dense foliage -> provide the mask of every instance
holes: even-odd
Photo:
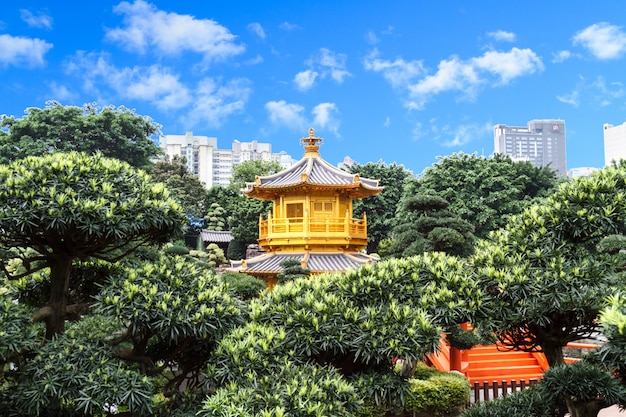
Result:
[[[544,204],[533,206],[511,220],[506,229],[493,234],[491,240],[480,247],[473,259],[482,287],[486,289],[491,299],[489,320],[501,342],[506,346],[524,350],[542,350],[551,366],[563,363],[562,349],[568,342],[593,337],[597,330],[597,317],[606,304],[605,297],[626,286],[626,276],[617,272],[623,268],[623,254],[608,250],[612,245],[600,243],[614,235],[623,235],[626,231],[626,168],[608,168],[586,178],[578,178],[563,184]]]
[[[367,163],[363,165],[354,163],[349,168],[349,172],[360,175],[361,177],[379,180],[379,186],[385,187],[383,191],[377,195],[353,202],[353,217],[360,218],[365,212],[368,222],[368,253],[377,253],[381,241],[389,236],[393,225],[393,214],[396,210],[401,197],[405,180],[412,175],[403,165],[391,164],[387,165],[379,161],[375,163]]]
[[[124,162],[97,154],[90,156],[83,153],[72,152],[47,154],[41,157],[28,157],[0,167],[0,241],[0,265],[10,278],[18,278],[46,268],[50,268],[50,289],[48,302],[38,313],[38,318],[46,322],[46,337],[50,338],[64,329],[67,303],[67,290],[70,286],[72,264],[79,259],[95,258],[112,261],[121,258],[143,244],[166,241],[181,228],[185,220],[176,201],[172,200],[162,184],[152,182],[144,171],[135,169]],[[22,270],[12,274],[8,265],[17,259],[21,262]]]
[[[183,157],[176,156],[172,159],[167,158],[156,163],[152,168],[150,172],[152,179],[156,182],[160,182],[164,184],[170,193],[171,197],[177,200],[189,218],[192,224],[199,223],[198,227],[202,227],[202,221],[206,211],[205,200],[206,202],[206,189],[204,184],[195,176],[190,173]]]
[[[264,176],[276,173],[283,169],[279,163],[275,161],[268,161],[260,159],[255,159],[257,160],[245,161],[234,166],[232,175],[229,186],[232,190],[239,191],[246,187],[246,183],[254,182],[256,176]]]
[[[28,108],[22,119],[11,116],[3,116],[0,120],[0,128],[6,128],[8,132],[0,130],[0,163],[5,164],[30,156],[41,156],[53,152],[65,152],[76,151],[90,154],[100,152],[105,156],[114,158],[127,162],[132,166],[145,169],[152,165],[151,160],[161,154],[161,150],[150,137],[158,132],[160,127],[147,117],[138,115],[132,110],[122,107],[109,106],[102,108],[92,105],[86,105],[82,107],[63,106],[57,102],[49,102],[45,108]]]
[[[391,237],[381,249],[380,254],[384,256],[405,257],[433,251],[443,252],[459,256],[469,256],[473,251],[474,238],[472,225],[453,213],[448,209],[449,203],[444,199],[436,195],[420,194],[404,201],[404,210],[417,214],[409,222],[400,224],[393,228]]]
[[[414,362],[437,348],[442,329],[470,320],[481,307],[482,292],[467,276],[466,265],[462,260],[439,253],[399,260],[384,261],[342,274],[321,276],[314,279],[299,279],[279,285],[261,299],[251,302],[249,309],[250,320],[246,326],[235,330],[221,342],[217,350],[215,367],[210,372],[217,386],[233,385],[239,389],[258,389],[257,384],[267,375],[280,375],[286,367],[293,369],[312,364],[336,369],[343,378],[355,386],[364,398],[389,406],[402,406],[409,392],[408,375],[395,373],[393,369],[393,358],[401,357]],[[280,395],[271,390],[261,395]],[[240,404],[243,410],[250,412],[245,404]],[[237,407],[235,403],[229,402],[229,407]],[[218,406],[211,403],[211,410]]]
[[[470,399],[470,386],[469,382],[465,376],[459,373],[441,372],[434,368],[421,365],[416,371],[413,377],[410,381],[410,389],[411,395],[407,399],[404,409],[416,413],[424,413],[436,417],[455,416],[466,407]]]
[[[418,180],[408,182],[401,200],[407,200],[418,194],[436,194],[450,203],[449,210],[474,226],[474,235],[480,238],[486,237],[490,231],[496,230],[506,225],[508,216],[519,213],[535,198],[548,196],[557,184],[556,173],[547,167],[540,168],[532,166],[530,162],[514,162],[508,156],[498,155],[489,158],[472,154],[455,153],[449,156],[443,157],[431,167],[427,168]],[[403,206],[399,206],[398,223],[406,223],[411,217],[410,213],[405,210]]]

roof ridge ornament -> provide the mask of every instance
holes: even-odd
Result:
[[[304,149],[305,147],[305,156],[308,154],[312,154],[319,155],[318,151],[320,146],[316,143],[323,143],[323,138],[315,137],[315,132],[313,128],[309,128],[309,138],[301,138],[300,142],[305,144]]]

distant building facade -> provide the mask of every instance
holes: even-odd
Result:
[[[251,142],[241,142],[234,139],[231,150],[218,149],[217,138],[205,136],[195,135],[190,131],[183,135],[160,135],[159,144],[167,156],[171,158],[177,155],[185,157],[188,170],[209,188],[215,185],[228,186],[233,173],[233,167],[242,162],[256,160],[276,161],[284,168],[290,167],[296,161],[289,155],[284,152],[272,153],[271,143],[261,143],[255,140]]]
[[[610,124],[603,124],[604,136],[604,146],[605,166],[609,166],[613,161],[617,162],[622,159],[626,159],[626,122],[617,126]]]
[[[575,168],[572,168],[568,170],[568,177],[571,178],[583,177],[587,177],[591,175],[595,172],[599,170],[599,168],[591,167],[579,167]]]
[[[543,120],[530,120],[527,126],[511,126],[500,124],[494,126],[494,153],[504,154],[517,161],[530,161],[533,166],[542,167],[549,166],[557,172],[559,176],[563,177],[567,176],[566,155],[566,140],[565,121],[556,119],[547,119]]]

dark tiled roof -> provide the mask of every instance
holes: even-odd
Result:
[[[233,239],[229,231],[215,231],[203,229],[201,232],[202,239],[204,242],[217,243],[228,243]]]
[[[281,262],[286,259],[306,260],[306,267],[315,273],[328,272],[340,272],[351,268],[355,269],[368,263],[377,261],[374,257],[359,253],[326,253],[304,252],[296,252],[294,253],[268,253],[243,261],[233,262],[230,270],[248,273],[273,274],[281,272],[284,268],[280,266]]]

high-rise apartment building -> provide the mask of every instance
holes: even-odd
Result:
[[[171,158],[176,155],[185,157],[189,172],[193,174],[209,188],[214,185],[227,186],[232,176],[234,166],[242,162],[256,160],[276,161],[286,168],[292,165],[296,161],[284,152],[273,154],[271,150],[271,144],[254,141],[250,142],[241,142],[235,139],[230,150],[217,149],[217,138],[213,137],[193,135],[190,131],[184,135],[160,135],[159,144],[165,154]]]
[[[558,175],[563,177],[567,176],[566,157],[566,141],[565,122],[561,120],[546,119],[546,120],[530,120],[527,126],[510,126],[499,124],[494,126],[494,153],[509,155],[513,160],[522,161],[530,161],[533,166],[541,167],[548,166],[557,171]]]
[[[604,146],[605,166],[609,166],[613,161],[618,162],[622,159],[626,159],[626,122],[617,126],[610,124],[604,124]]]

